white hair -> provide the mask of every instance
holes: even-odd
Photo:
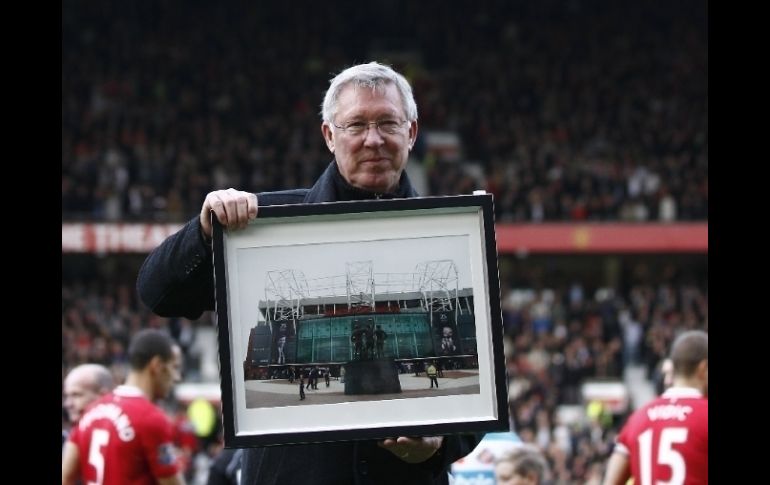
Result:
[[[339,95],[344,87],[352,83],[356,86],[378,89],[389,83],[395,84],[402,100],[403,109],[408,121],[416,121],[418,116],[416,103],[414,99],[411,87],[406,79],[389,66],[373,62],[349,67],[338,74],[330,81],[330,85],[325,95],[322,105],[321,115],[324,122],[331,123],[336,115]]]

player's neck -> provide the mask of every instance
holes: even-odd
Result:
[[[680,388],[689,388],[694,389],[698,391],[702,394],[705,394],[705,390],[703,385],[698,378],[689,378],[679,377],[679,378],[675,376],[671,387]]]
[[[153,386],[150,378],[144,374],[135,372],[130,372],[126,379],[125,384],[131,386],[138,388],[144,395],[148,399],[152,401],[152,392]]]

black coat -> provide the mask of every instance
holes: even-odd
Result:
[[[447,483],[447,471],[452,462],[469,453],[478,441],[476,435],[446,436],[442,448],[428,461],[418,464],[408,464],[371,441],[276,446],[247,449],[244,455],[242,478],[244,484],[277,485],[307,484],[312,485],[436,484]],[[168,238],[148,256],[139,272],[137,287],[141,300],[159,316],[181,316],[192,319],[199,317],[203,311],[214,309],[214,287],[211,250],[201,236],[199,219],[197,215],[178,232]],[[339,174],[336,163],[332,162],[311,189],[299,189],[258,194],[258,206],[282,204],[313,203],[380,198],[404,198],[417,196],[406,174],[402,174],[398,191],[392,194],[376,194],[351,187]]]

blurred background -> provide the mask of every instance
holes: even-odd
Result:
[[[121,381],[127,372],[125,350],[132,334],[145,326],[166,329],[186,352],[184,382],[165,406],[177,421],[192,483],[205,483],[206,467],[221,445],[215,316],[208,312],[196,321],[155,317],[137,300],[135,276],[148,251],[197,213],[208,191],[230,187],[254,191],[310,186],[331,159],[320,134],[320,104],[330,78],[348,65],[375,60],[392,65],[413,83],[421,130],[407,170],[422,195],[468,194],[479,188],[494,194],[512,426],[521,439],[541,447],[550,462],[555,483],[598,483],[615,435],[629,412],[656,395],[660,362],[678,331],[708,328],[708,3],[695,0],[630,3],[602,0],[358,2],[245,2],[224,6],[198,0],[167,0],[130,2],[73,0],[62,4],[62,377],[79,362],[101,362]]]

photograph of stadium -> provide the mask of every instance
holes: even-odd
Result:
[[[452,260],[431,260],[417,264],[410,273],[375,273],[372,261],[346,262],[343,274],[309,279],[299,270],[268,271],[265,287],[266,298],[258,303],[261,319],[250,331],[244,368],[247,407],[333,403],[367,399],[391,399],[479,393],[478,365],[472,288],[460,286],[457,264]],[[441,385],[432,382],[430,376],[441,378]]]
[[[491,222],[492,198],[488,194],[353,204],[331,204],[315,209],[302,206],[267,208],[243,230],[227,231],[215,225],[213,248],[216,280],[223,411],[226,441],[250,445],[300,443],[315,440],[334,441],[419,433],[465,432],[475,429],[497,429],[507,424],[498,280]]]

